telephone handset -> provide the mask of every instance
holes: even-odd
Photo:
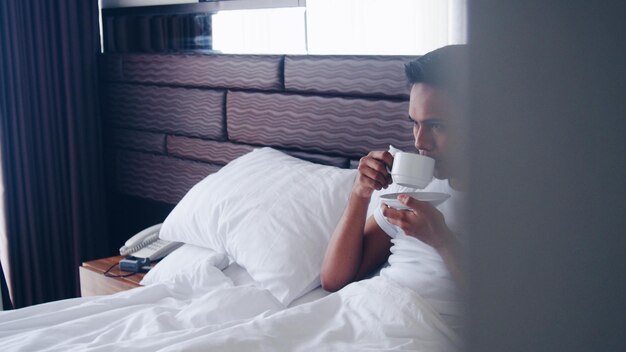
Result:
[[[141,231],[126,241],[125,245],[120,248],[120,255],[125,256],[129,255],[136,258],[142,258],[149,259],[149,261],[153,262],[164,257],[183,244],[179,242],[172,242],[160,239],[159,238],[159,232],[162,224],[157,224]]]

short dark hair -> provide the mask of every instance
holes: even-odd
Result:
[[[449,45],[430,52],[406,64],[405,69],[406,76],[409,84],[424,83],[443,90],[456,97],[462,97],[464,93],[467,76],[468,50],[467,45]]]

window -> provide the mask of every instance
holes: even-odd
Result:
[[[237,0],[185,3],[191,0],[102,0],[103,50],[109,52],[151,52],[212,51],[224,53],[253,54],[419,55],[446,45],[466,42],[466,0]],[[141,6],[137,5],[164,5],[160,6]]]
[[[307,0],[305,7],[253,10],[221,11],[213,16],[213,49],[228,53],[270,53],[400,55],[418,55],[448,44],[465,43],[465,29],[466,19],[465,0]]]
[[[252,53],[275,54],[306,54],[305,29],[305,9],[301,7],[288,8],[244,10],[220,11],[212,16],[213,36],[213,50],[225,53]]]
[[[450,21],[448,15],[450,1],[440,0],[307,0],[307,10],[308,54],[422,54],[450,43],[448,25]]]

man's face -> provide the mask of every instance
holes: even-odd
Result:
[[[459,158],[461,154],[461,138],[459,128],[459,115],[452,103],[444,92],[426,84],[419,83],[413,85],[410,94],[409,116],[414,123],[413,132],[415,140],[415,146],[421,154],[435,159],[435,178],[444,179],[458,177]]]

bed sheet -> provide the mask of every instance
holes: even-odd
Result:
[[[305,299],[286,309],[267,291],[247,281],[246,276],[233,276],[234,267],[224,272],[205,262],[199,262],[189,271],[170,281],[105,296],[70,299],[0,313],[0,345],[3,351],[65,351],[70,350],[93,351],[107,351],[129,349],[136,351],[212,350],[225,351],[298,351],[323,350],[327,351],[408,350],[451,351],[458,345],[458,338],[443,322],[437,313],[415,293],[380,277],[351,284],[337,293],[324,294],[318,299]]]
[[[217,329],[211,326],[189,329],[173,334],[160,335],[156,338],[148,336],[131,341],[123,341],[95,346],[87,351],[104,351],[130,349],[137,351],[331,351],[454,351],[460,349],[460,339],[445,324],[434,310],[411,290],[403,288],[383,277],[376,277],[352,284],[337,292],[318,300],[275,312],[267,311],[251,319]]]
[[[249,275],[247,271],[236,263],[232,263],[223,270],[224,274],[233,281],[233,284],[237,286],[253,285],[260,288],[260,285]],[[331,293],[318,286],[290,303],[288,307],[294,307],[302,304],[311,302],[324,297]]]
[[[47,303],[12,311],[0,312],[0,345],[3,351],[52,351],[85,350],[108,344],[145,338],[151,339],[178,335],[182,332],[201,328],[218,330],[244,322],[263,313],[269,314],[283,309],[280,303],[266,290],[259,289],[252,285],[236,286],[218,269],[205,261],[196,263],[193,269],[167,282],[141,287],[107,296],[84,297]]]
[[[431,306],[414,292],[382,277],[376,277],[351,284],[343,289],[318,300],[270,314],[264,314],[247,322],[209,333],[201,333],[194,337],[190,336],[183,342],[166,346],[163,351],[173,351],[177,350],[196,351],[216,350],[223,351],[436,351],[454,351],[460,349],[460,339],[452,330],[448,328]]]

